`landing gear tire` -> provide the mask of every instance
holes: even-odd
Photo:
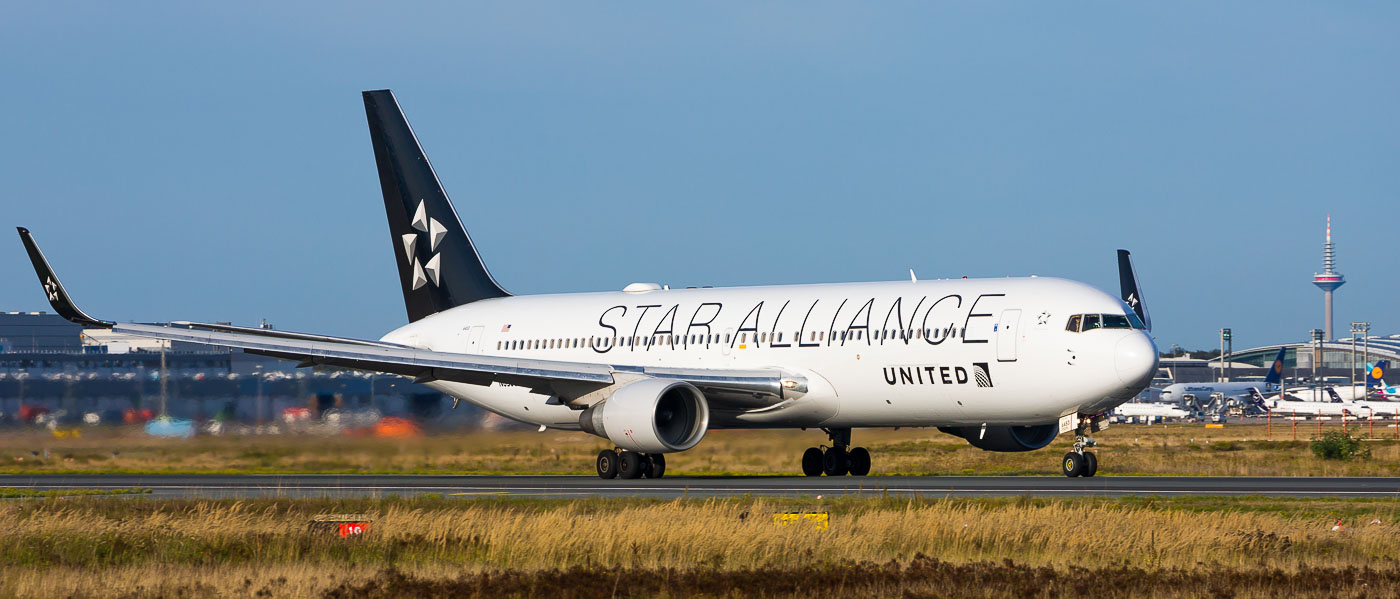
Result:
[[[617,453],[610,449],[599,451],[596,462],[596,469],[599,476],[604,479],[614,479],[618,474],[618,467],[619,457]]]
[[[848,463],[849,457],[844,448],[838,447],[833,447],[826,450],[823,454],[823,472],[829,476],[841,476],[847,474],[849,465]]]
[[[645,473],[646,477],[654,479],[658,479],[663,477],[665,472],[666,466],[664,454],[656,453],[658,454],[648,454],[646,462],[649,467]]]
[[[644,468],[647,466],[645,458],[642,454],[631,451],[622,451],[619,456],[618,463],[618,474],[621,478],[628,479],[636,479],[642,476]]]
[[[822,452],[819,448],[813,447],[807,449],[803,454],[801,463],[803,474],[810,477],[820,476],[823,472],[823,456]]]
[[[869,473],[871,465],[871,457],[868,451],[862,447],[856,447],[849,452],[848,457],[848,466],[849,474],[856,476],[865,476]]]
[[[1086,461],[1083,455],[1076,452],[1068,452],[1062,461],[1062,469],[1065,476],[1070,477],[1076,477],[1083,476],[1086,469]]]
[[[1085,470],[1082,476],[1085,477],[1093,477],[1096,473],[1098,464],[1096,454],[1092,452],[1085,452],[1083,456],[1085,463]]]

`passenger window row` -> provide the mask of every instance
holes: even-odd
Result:
[[[678,335],[663,335],[641,336],[503,340],[497,342],[497,350],[505,351],[618,347],[687,346],[705,346],[722,343],[784,343],[785,333],[760,333],[752,334],[745,332],[736,336],[732,334]],[[893,329],[873,331],[869,336],[871,341],[927,339],[958,337],[966,330],[949,327],[945,329]],[[849,331],[810,332],[808,341],[813,342],[834,341],[859,341],[867,339],[863,328]],[[800,333],[796,333],[788,340],[800,338]]]

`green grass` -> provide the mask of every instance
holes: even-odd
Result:
[[[404,440],[343,435],[309,436],[198,437],[187,440],[150,438],[136,429],[98,429],[73,437],[56,437],[46,431],[24,430],[0,439],[0,474],[528,474],[591,474],[596,453],[612,445],[607,441],[578,432],[460,431]],[[1116,425],[1098,435],[1099,476],[1171,475],[1185,476],[1400,476],[1400,441],[1393,440],[1394,430],[1351,425],[1350,433],[1379,437],[1362,443],[1372,457],[1342,461],[1318,459],[1308,446],[1314,427],[1300,427],[1295,441],[1292,426],[1230,425],[1222,429],[1205,429],[1200,425],[1178,424],[1164,426]],[[1063,435],[1039,451],[1005,453],[985,452],[934,429],[855,430],[854,443],[871,450],[873,476],[1024,475],[1058,476],[1059,456],[1070,448],[1071,436]],[[827,443],[826,435],[814,430],[712,430],[694,450],[668,455],[668,472],[679,475],[738,476],[800,474],[800,457],[806,448]],[[1325,430],[1341,430],[1332,423]]]

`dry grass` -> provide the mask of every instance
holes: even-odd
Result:
[[[1030,587],[1076,593],[1079,588],[1107,596],[1194,596],[1218,585],[1229,596],[1316,595],[1345,589],[1351,597],[1373,584],[1400,585],[1395,500],[1276,501],[1259,499],[1123,500],[834,500],[574,501],[451,500],[429,497],[382,500],[258,500],[254,501],[38,500],[0,503],[0,596],[310,596],[323,593],[344,597],[451,596],[559,596],[564,588],[578,596],[603,596],[625,576],[627,592],[652,589],[634,596],[745,595],[756,589],[773,596],[910,593],[914,596],[1024,596]],[[369,512],[375,520],[368,535],[347,539],[308,529],[308,519],[318,512]],[[774,525],[771,514],[793,508],[830,510],[831,529]],[[1348,530],[1329,530],[1339,516]]]
[[[595,453],[609,443],[581,432],[486,432],[454,433],[404,440],[345,436],[198,437],[192,440],[155,439],[133,431],[107,430],[89,430],[80,438],[57,438],[45,432],[27,431],[0,438],[0,473],[80,472],[445,473],[590,473]],[[1400,476],[1400,442],[1386,439],[1368,442],[1373,459],[1344,462],[1319,460],[1308,451],[1307,442],[1317,429],[1303,422],[1294,442],[1290,425],[1275,425],[1271,442],[1263,425],[1228,425],[1223,429],[1206,429],[1200,424],[1159,426],[1119,425],[1099,434],[1100,472],[1106,475],[1141,474],[1313,476]],[[988,453],[932,429],[856,430],[855,442],[872,450],[874,474],[990,475],[995,474],[1057,474],[1058,458],[1073,440],[1065,434],[1044,450],[1022,453]],[[712,431],[695,450],[668,456],[668,469],[675,474],[797,474],[802,450],[826,442],[824,433],[812,431]],[[1393,436],[1393,430],[1378,425],[1376,436]]]

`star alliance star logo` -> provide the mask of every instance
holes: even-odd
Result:
[[[46,291],[48,298],[51,302],[58,300],[58,286],[51,276],[48,276],[43,286]]]
[[[425,263],[419,264],[416,253],[420,233],[408,233],[401,236],[406,258],[412,269],[412,289],[417,290],[430,282],[435,286],[440,286],[441,254],[436,252],[447,233],[446,227],[437,220],[426,215],[424,200],[420,199],[411,222],[412,228],[428,236],[429,251],[432,255]]]
[[[1135,293],[1130,293],[1126,301],[1130,307],[1137,308],[1139,301],[1136,297]]]

